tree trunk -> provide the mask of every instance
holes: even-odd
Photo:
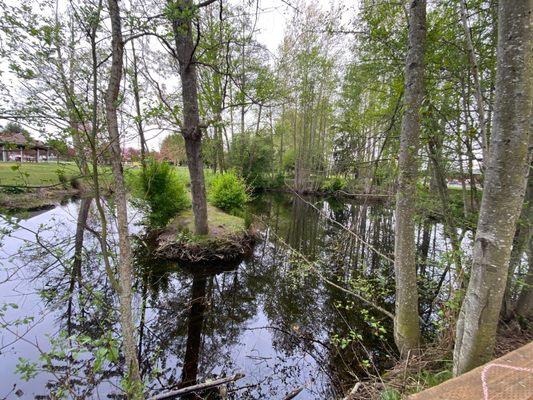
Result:
[[[177,0],[172,3],[174,16],[172,18],[174,37],[180,69],[180,76],[182,85],[183,119],[182,133],[184,137],[190,177],[193,208],[195,223],[195,234],[204,235],[208,233],[206,194],[201,149],[202,130],[200,126],[197,87],[197,77],[194,53],[196,47],[193,41],[191,19],[195,7],[192,0]]]
[[[533,101],[533,71],[532,48],[533,43],[532,4],[531,0],[499,0],[496,94],[491,151],[487,168],[483,195],[473,252],[473,261],[470,280],[458,321],[454,354],[454,374],[459,375],[489,361],[492,356],[501,306],[506,283],[513,236],[524,195],[529,162],[528,158],[529,126]]]
[[[524,318],[533,319],[533,240],[530,240],[529,244],[528,259],[528,270],[527,275],[525,280],[525,284],[521,292],[516,304],[515,315],[519,316]]]
[[[524,253],[528,251],[528,246],[533,237],[533,173],[531,172],[533,168],[533,163],[530,168],[526,192],[522,208],[515,232],[509,264],[509,270],[502,308],[502,317],[506,320],[511,319],[514,313],[513,294],[513,277],[521,262]]]
[[[457,230],[457,224],[452,211],[449,206],[449,201],[448,190],[442,156],[442,139],[435,137],[430,137],[428,143],[429,157],[433,166],[433,171],[436,188],[440,201],[445,224],[445,233],[449,238],[451,243],[453,255],[452,255],[455,265],[456,290],[460,290],[463,285],[463,276],[461,254],[461,242]],[[459,292],[454,292],[454,298],[458,298],[456,296]]]
[[[112,32],[112,61],[105,101],[106,107],[106,114],[112,159],[117,220],[117,228],[119,239],[119,286],[120,320],[123,337],[123,347],[128,377],[130,381],[129,389],[127,393],[128,398],[135,399],[142,399],[142,384],[139,369],[135,336],[135,330],[132,309],[132,281],[133,275],[131,246],[129,237],[126,192],[123,173],[119,131],[117,115],[117,105],[123,66],[123,50],[124,46],[121,29],[120,12],[117,0],[108,0]]]
[[[67,306],[67,314],[68,318],[67,323],[67,330],[69,337],[72,333],[72,325],[71,320],[73,304],[73,296],[76,280],[78,280],[79,285],[81,288],[82,255],[83,251],[84,235],[85,230],[92,200],[92,198],[82,198],[79,206],[74,245],[74,252],[72,261],[71,278],[69,284],[69,294]]]
[[[402,356],[406,356],[408,352],[419,348],[419,333],[418,296],[416,277],[416,250],[414,233],[415,199],[417,186],[418,168],[417,156],[419,145],[420,119],[420,110],[424,94],[424,60],[426,29],[426,0],[412,0],[410,4],[409,21],[409,48],[406,59],[405,72],[404,116],[402,120],[399,161],[399,181],[396,204],[395,249],[395,269],[396,291],[394,327],[394,334],[395,342]]]
[[[484,103],[479,76],[479,68],[475,53],[470,31],[467,20],[466,7],[465,0],[460,0],[460,11],[463,28],[465,32],[465,36],[471,71],[474,83],[479,123],[482,144],[483,166],[486,164],[489,151],[489,141],[487,133],[487,128],[485,118],[485,110]]]
[[[136,115],[135,121],[139,135],[140,143],[141,146],[140,151],[142,170],[145,175],[146,172],[146,158],[147,148],[146,141],[144,133],[140,100],[140,90],[138,80],[138,67],[135,47],[134,44],[134,40],[132,40],[132,48],[133,70],[133,82],[132,82],[135,105]]]

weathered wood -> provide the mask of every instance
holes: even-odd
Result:
[[[222,385],[227,383],[236,381],[243,378],[246,375],[239,373],[228,377],[218,379],[210,382],[206,382],[199,384],[176,390],[164,393],[151,397],[150,400],[158,400],[170,398],[175,397],[179,397],[190,393],[204,390]]]
[[[485,400],[507,399],[520,400],[533,400],[533,341],[531,343],[460,376],[417,394],[410,396],[408,400],[470,400],[474,399]],[[485,394],[483,388],[485,385]]]

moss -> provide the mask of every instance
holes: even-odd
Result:
[[[189,235],[192,240],[205,240],[211,238],[221,238],[225,236],[230,236],[244,232],[246,230],[244,219],[227,213],[213,206],[208,205],[208,219],[209,233],[208,235],[200,236],[193,235],[194,230],[194,217],[192,209],[187,210],[182,212],[171,221],[167,227],[167,229],[176,230],[180,233]]]
[[[252,227],[247,228],[243,218],[228,214],[213,206],[208,206],[208,216],[209,234],[201,236],[194,235],[194,216],[192,210],[183,211],[171,221],[165,228],[154,233],[156,241],[154,255],[158,258],[189,263],[207,263],[217,261],[234,261],[245,256],[251,252],[257,235]]]

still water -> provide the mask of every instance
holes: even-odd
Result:
[[[303,388],[297,399],[338,399],[357,379],[384,370],[395,358],[391,319],[382,312],[334,285],[356,292],[385,310],[393,312],[394,292],[393,267],[389,259],[393,252],[393,211],[390,204],[350,200],[301,198],[287,194],[266,194],[255,198],[246,211],[260,228],[261,235],[252,256],[236,265],[213,265],[193,269],[158,262],[150,257],[142,240],[135,241],[136,277],[135,304],[142,372],[150,394],[242,372],[246,377],[227,387],[229,399],[283,399],[292,389]],[[117,303],[101,261],[98,239],[101,229],[90,199],[69,201],[52,209],[21,215],[19,220],[4,221],[0,252],[0,334],[0,398],[46,398],[64,382],[69,382],[67,398],[118,398],[123,367],[122,360],[115,362],[104,361],[97,367],[97,340],[118,344]],[[440,225],[425,220],[419,223],[417,234],[421,296],[421,313],[426,322],[426,330],[430,335],[432,317],[444,299],[434,297],[437,288],[448,282],[444,255],[447,250]],[[132,232],[142,237],[141,213],[132,207]],[[79,352],[80,337],[87,351]]]

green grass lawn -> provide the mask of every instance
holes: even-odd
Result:
[[[68,179],[79,175],[79,169],[75,163],[58,163],[54,162],[32,163],[2,162],[0,165],[0,185],[35,186],[46,186],[60,183],[60,175],[62,174]]]
[[[188,167],[184,166],[175,166],[176,175],[180,178],[185,185],[190,185],[190,177]],[[210,181],[214,176],[212,169],[205,167],[204,168],[204,174],[206,185],[209,185]]]

